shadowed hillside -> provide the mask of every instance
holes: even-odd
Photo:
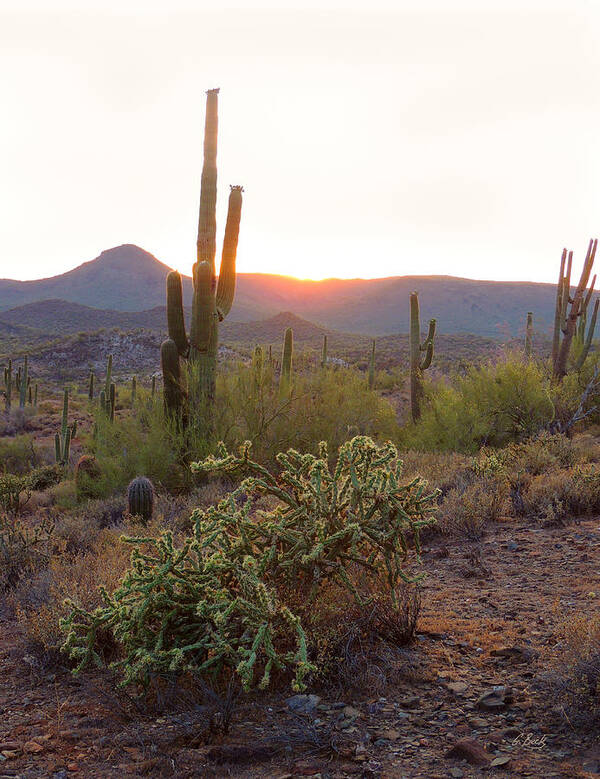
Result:
[[[444,276],[403,276],[369,280],[363,279],[310,281],[265,274],[238,274],[236,294],[229,322],[249,322],[269,318],[282,311],[288,311],[324,327],[347,332],[383,335],[407,331],[409,293],[414,290],[420,292],[422,318],[437,317],[439,332],[454,333],[473,333],[483,336],[504,338],[523,334],[526,311],[533,311],[536,329],[549,332],[553,320],[555,287],[549,284],[481,281]],[[52,278],[25,282],[0,280],[0,311],[4,312],[37,301],[54,301],[55,312],[49,304],[42,315],[47,324],[54,315],[65,332],[93,328],[87,319],[93,319],[93,326],[157,327],[165,301],[165,278],[169,269],[152,255],[133,245],[124,245],[103,252],[99,257],[64,274]],[[36,326],[34,311],[0,315],[1,321]],[[101,316],[75,309],[58,310],[57,299],[105,311]],[[184,276],[184,303],[191,304],[191,279]],[[130,313],[118,322],[111,310]]]

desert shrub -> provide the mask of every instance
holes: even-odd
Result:
[[[419,530],[432,522],[435,494],[428,494],[420,478],[403,485],[396,449],[390,444],[379,447],[367,437],[357,437],[340,448],[335,466],[330,469],[326,446],[321,444],[319,457],[290,450],[277,456],[280,470],[276,477],[250,458],[248,441],[237,457],[221,447],[218,455],[192,465],[194,471],[206,474],[250,474],[237,488],[216,506],[194,511],[194,531],[178,548],[170,531],[157,538],[127,539],[133,548],[132,565],[119,587],[112,595],[103,590],[103,606],[91,612],[75,604],[62,625],[67,634],[64,649],[78,661],[78,671],[91,661],[102,662],[94,644],[98,631],[109,631],[120,645],[124,656],[115,666],[123,673],[123,684],[149,681],[150,674],[189,670],[208,675],[234,670],[245,688],[268,686],[273,672],[291,674],[295,690],[303,688],[306,675],[313,672],[304,621],[326,585],[338,585],[358,603],[363,603],[360,590],[365,577],[378,581],[377,591],[387,594],[391,607],[398,609],[397,592],[400,581],[407,580],[411,544],[418,564]],[[272,508],[256,510],[255,501],[266,496],[276,501]],[[296,610],[285,600],[285,593],[292,593]]]
[[[238,365],[235,369],[221,376],[218,391],[215,431],[219,439],[232,448],[245,440],[250,440],[258,461],[275,466],[277,453],[290,447],[302,450],[315,450],[321,440],[335,450],[352,435],[367,435],[380,443],[397,438],[398,430],[395,412],[391,404],[376,392],[368,389],[364,375],[354,369],[342,368],[314,371],[304,374],[296,373],[290,394],[280,397],[277,379],[269,366],[265,365],[258,380],[253,366]]]
[[[74,474],[77,496],[79,500],[90,499],[98,496],[99,490],[98,485],[102,476],[102,472],[96,458],[90,455],[82,455],[78,460],[75,466]]]
[[[34,448],[32,436],[28,435],[19,435],[12,438],[4,437],[0,438],[0,471],[3,471],[19,475],[26,475],[37,463],[38,459]]]
[[[0,591],[5,591],[13,586],[23,577],[42,565],[44,561],[48,559],[50,552],[49,545],[54,528],[53,524],[45,520],[33,529],[29,528],[17,519],[0,514]]]
[[[516,356],[509,356],[501,361],[470,368],[464,376],[454,375],[450,384],[440,383],[434,388],[428,390],[428,404],[419,422],[404,429],[401,442],[408,448],[475,453],[483,446],[502,447],[511,442],[525,440],[549,425],[554,417],[554,407],[550,393],[550,380],[541,366]]]
[[[127,548],[120,543],[118,535],[107,530],[95,536],[94,541],[86,551],[74,554],[64,553],[51,559],[37,598],[32,601],[28,587],[27,592],[16,591],[11,600],[18,622],[23,629],[28,650],[39,657],[58,659],[58,651],[65,635],[60,630],[59,621],[68,615],[70,609],[64,604],[67,598],[81,608],[96,609],[102,602],[100,586],[113,590],[117,586],[127,568],[129,555]],[[104,656],[113,649],[114,643],[109,634],[100,634],[97,639],[98,651]]]
[[[560,659],[554,664],[546,678],[553,698],[567,717],[569,725],[596,732],[600,721],[600,615],[579,613],[565,620],[558,628]]]
[[[563,521],[569,518],[595,514],[600,511],[600,471],[592,466],[556,470],[533,477],[523,492],[523,512],[526,516],[549,523]]]
[[[466,455],[454,452],[428,452],[409,450],[401,453],[404,474],[407,479],[420,475],[433,488],[439,489],[442,497],[453,489],[461,489],[473,482],[475,478],[475,473],[473,469],[473,459]]]
[[[28,485],[31,490],[36,491],[42,491],[59,483],[63,475],[60,467],[53,465],[46,465],[33,469],[28,475]]]
[[[64,553],[75,554],[87,551],[93,546],[101,535],[102,530],[115,526],[123,521],[126,509],[126,502],[123,496],[112,496],[105,499],[90,500],[86,504],[78,506],[73,510],[67,513],[63,513],[57,521],[55,531],[55,539],[60,542]]]
[[[442,533],[464,535],[472,540],[479,540],[487,523],[496,522],[502,515],[508,493],[507,483],[488,475],[482,476],[464,489],[452,489],[441,503],[437,514],[438,526]]]
[[[26,476],[19,476],[7,473],[0,476],[0,507],[3,511],[14,515],[19,513],[21,509],[27,502],[31,496],[31,492],[29,488],[29,478]]]

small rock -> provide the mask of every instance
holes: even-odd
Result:
[[[420,697],[412,695],[414,696],[409,696],[405,698],[400,701],[400,705],[404,708],[409,709],[416,708],[420,705]]]
[[[449,771],[449,775],[454,779],[462,779],[463,776],[464,778],[464,773],[460,768],[456,767],[452,767]]]
[[[458,681],[460,682],[451,682],[447,684],[447,689],[451,692],[458,694],[463,694],[468,688],[468,684]]]
[[[343,710],[344,716],[351,721],[361,716],[361,712],[351,706],[345,706]]]
[[[298,694],[286,699],[286,704],[291,711],[302,714],[310,714],[315,712],[317,707],[321,700],[320,696],[313,694]]]
[[[511,761],[511,757],[507,755],[499,756],[493,759],[490,765],[493,767],[508,767]]]
[[[478,699],[476,703],[477,708],[491,710],[497,710],[505,708],[508,704],[513,702],[512,688],[504,686],[497,686],[485,691]]]
[[[450,758],[463,759],[473,765],[489,765],[491,761],[491,757],[480,743],[474,739],[465,738],[456,742],[452,748],[446,752],[446,758]]]
[[[44,747],[36,742],[34,741],[29,741],[24,744],[23,749],[26,752],[34,754],[38,753],[43,751]]]

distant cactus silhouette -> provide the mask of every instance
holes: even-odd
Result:
[[[70,427],[68,424],[68,416],[69,396],[68,389],[64,389],[61,430],[55,434],[55,456],[57,464],[64,466],[69,465],[71,443],[76,434],[77,428],[77,423],[75,420]]]
[[[369,362],[368,373],[368,385],[369,389],[373,389],[375,382],[375,357],[376,343],[373,339]]]
[[[532,356],[533,344],[533,313],[528,311],[527,316],[526,324],[525,347],[525,355],[528,360],[530,360]]]
[[[413,422],[417,422],[421,415],[421,403],[423,395],[423,385],[422,372],[430,367],[434,352],[434,340],[436,328],[436,319],[430,320],[427,338],[421,344],[419,304],[418,294],[415,292],[410,294],[410,381],[411,413]],[[422,360],[421,352],[426,352]]]
[[[292,375],[293,345],[293,332],[292,328],[287,328],[285,332],[284,341],[279,387],[280,397],[287,394],[291,391]]]
[[[553,344],[552,351],[553,371],[555,378],[560,379],[565,376],[568,370],[568,361],[574,339],[580,348],[574,368],[578,370],[582,367],[588,354],[593,339],[598,312],[599,300],[596,298],[589,328],[586,335],[587,311],[595,286],[596,276],[593,277],[590,287],[586,290],[593,266],[597,247],[597,239],[590,239],[579,282],[572,298],[570,293],[573,252],[563,249],[561,259],[556,299]]]

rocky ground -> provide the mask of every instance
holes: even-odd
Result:
[[[250,699],[234,706],[229,734],[219,735],[227,706],[189,709],[185,713],[153,715],[139,711],[100,674],[74,679],[66,669],[47,674],[22,649],[13,623],[0,624],[0,777],[137,776],[214,777],[403,777],[437,779],[489,776],[549,777],[592,777],[600,774],[600,753],[591,737],[573,729],[560,711],[561,702],[542,682],[561,654],[556,629],[561,618],[577,610],[596,611],[600,579],[597,563],[600,543],[600,519],[558,528],[530,527],[513,523],[498,524],[478,543],[436,539],[424,555],[429,575],[424,586],[422,614],[416,644],[397,653],[393,682],[383,680],[383,666],[361,669],[371,681],[363,693],[325,693]]]

